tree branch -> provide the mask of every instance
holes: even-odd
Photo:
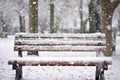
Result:
[[[111,7],[112,12],[114,12],[114,11],[120,3],[120,0],[115,0],[115,1],[111,3],[110,7]]]

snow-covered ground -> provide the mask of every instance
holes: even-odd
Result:
[[[27,66],[23,68],[23,79],[21,80],[94,80],[95,71],[95,67],[79,67],[81,66],[77,67],[73,66],[74,67],[65,66],[67,67],[58,66],[60,67],[56,66],[52,67],[48,66],[44,67],[38,66]],[[8,60],[10,57],[14,57],[17,56],[17,52],[14,52],[13,48],[14,40],[13,41],[14,37],[12,36],[10,36],[6,39],[0,38],[0,80],[14,80],[15,75],[15,71],[13,69],[12,71],[12,66],[7,64]],[[106,80],[120,80],[120,75],[119,77],[120,69],[119,71],[120,65],[120,37],[117,37],[117,41],[116,45],[117,49],[115,54],[114,54],[112,58],[113,59],[113,63],[110,67],[109,65],[109,70],[105,71],[105,76]],[[62,56],[67,54],[58,54],[58,56]],[[53,54],[49,54],[50,57]],[[26,55],[26,54],[27,53],[23,54]],[[70,55],[73,56],[73,55],[74,54]],[[40,56],[42,56],[41,54]],[[76,57],[76,54],[75,55]]]

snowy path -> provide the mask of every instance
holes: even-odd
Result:
[[[94,74],[95,68],[93,67],[56,67],[58,66],[52,67],[48,67],[50,66],[45,67],[35,66],[37,67],[32,67],[28,66],[30,67],[24,67],[23,74],[23,78],[24,76],[23,80],[94,80]],[[15,72],[10,65],[7,64],[7,62],[10,56],[11,57],[17,56],[17,52],[14,52],[13,49],[13,36],[9,36],[9,38],[7,39],[1,39],[0,37],[0,80],[14,80],[15,74]],[[120,80],[120,76],[118,75],[120,72],[119,68],[120,66],[120,37],[117,37],[117,49],[116,53],[113,57],[113,65],[111,66],[109,66],[109,70],[105,72],[106,76],[105,75],[106,79],[107,80]]]

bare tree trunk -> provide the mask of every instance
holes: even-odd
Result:
[[[25,32],[25,20],[24,16],[19,15],[20,28],[20,32]]]
[[[112,45],[113,47],[112,42],[112,19],[113,13],[115,9],[118,5],[120,2],[120,0],[115,0],[114,2],[110,2],[110,0],[101,0],[101,4],[102,14],[101,13],[102,17],[102,32],[106,34],[106,38],[107,44],[106,43],[107,47],[107,48],[105,52],[103,53],[107,56],[111,56],[113,54],[112,51]]]
[[[84,1],[80,0],[80,10],[79,8],[80,18],[81,22],[80,23],[80,31],[82,34],[85,30],[85,28],[83,26],[83,10],[82,6],[83,2]]]
[[[38,31],[38,0],[29,0],[29,32],[32,33],[37,33]]]
[[[101,20],[100,9],[101,11],[100,4],[100,0],[95,0],[95,22],[96,30],[100,32],[101,32],[100,26],[101,24]]]
[[[32,33],[37,33],[38,31],[38,0],[29,0],[29,32]],[[38,55],[38,51],[33,51],[35,52],[28,52],[28,55]]]
[[[50,32],[53,33],[55,32],[54,23],[54,4],[52,0],[50,0]]]
[[[94,4],[95,0],[91,0],[89,4],[89,21],[90,29],[90,33],[92,33],[96,32],[95,17],[95,8]]]
[[[2,36],[2,38],[7,38],[7,25],[3,24]]]
[[[6,26],[4,19],[3,21],[3,16],[1,16],[2,28],[1,37],[3,38],[7,38],[7,24]]]
[[[91,0],[89,4],[89,22],[90,28],[90,32],[93,33],[97,31],[101,32],[99,31],[101,31],[100,28],[101,23],[100,10],[100,5],[99,0]]]

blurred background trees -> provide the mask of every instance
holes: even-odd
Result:
[[[96,30],[100,30],[99,31],[102,29],[101,24],[101,9],[100,5],[102,0],[58,0],[38,0],[38,32],[42,32],[42,33],[46,32],[50,32],[51,26],[50,28],[51,23],[54,28],[55,32],[73,32],[77,33],[82,32],[96,32]],[[7,0],[1,0],[0,5],[1,3],[0,10],[0,16],[4,18],[3,19],[2,21],[1,19],[0,22],[4,21],[7,27],[7,34],[13,34],[17,32],[29,32],[29,0],[11,0],[13,1]],[[54,11],[54,18],[52,18],[51,11]],[[54,9],[50,6],[54,4]],[[119,9],[118,8],[116,12],[117,13],[119,13]],[[117,22],[116,20],[117,24],[114,25],[117,26],[118,24],[118,21]],[[1,25],[1,31],[3,27]],[[111,22],[114,23],[114,20]],[[120,18],[115,19],[117,20]],[[112,0],[107,0],[110,1]],[[117,7],[119,8],[119,6]],[[52,23],[53,21],[53,25]]]

